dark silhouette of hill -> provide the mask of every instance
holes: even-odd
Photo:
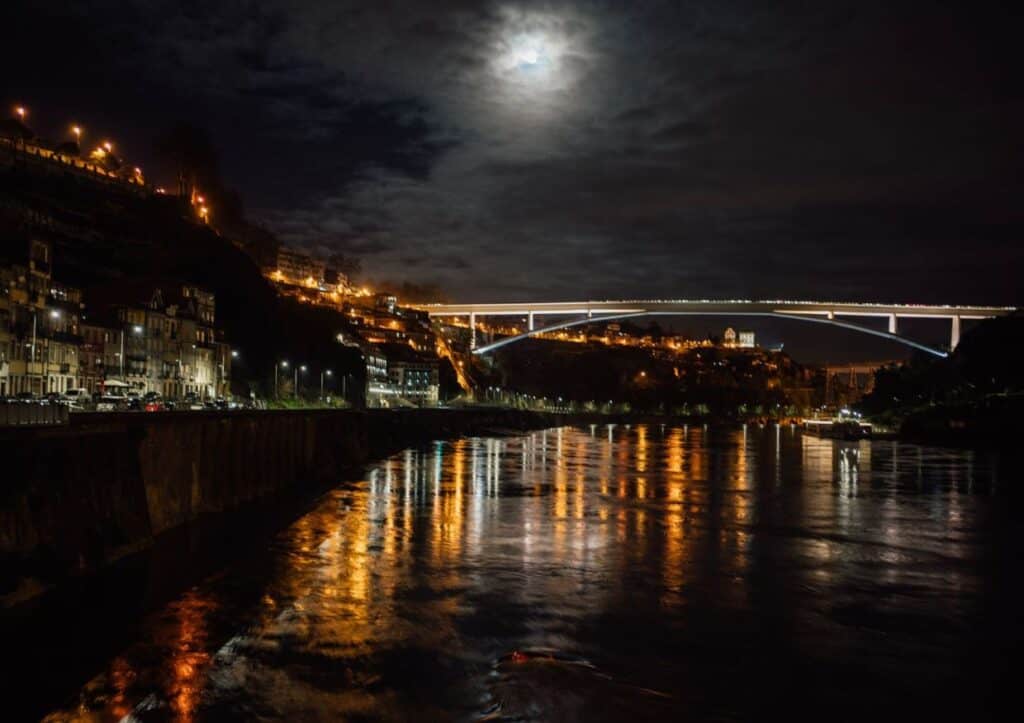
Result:
[[[908,436],[934,442],[958,444],[964,443],[1001,445],[1018,443],[1020,432],[1024,431],[1024,360],[1024,316],[1015,316],[985,320],[964,336],[954,353],[945,359],[917,356],[906,365],[885,368],[876,372],[874,390],[858,405],[862,410],[880,420],[896,425]]]
[[[495,351],[490,379],[483,383],[554,399],[561,398],[578,402],[626,402],[636,411],[712,414],[723,418],[753,414],[793,413],[791,406],[805,406],[811,401],[800,377],[802,369],[783,354],[763,352],[731,352],[715,348],[703,348],[678,356],[661,355],[646,348],[630,346],[612,346],[527,339]]]

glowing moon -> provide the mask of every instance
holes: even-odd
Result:
[[[523,49],[519,54],[520,64],[531,65],[535,65],[539,62],[540,54],[536,49]]]
[[[548,70],[553,64],[555,50],[544,36],[533,34],[521,34],[509,38],[503,43],[504,47],[497,59],[497,65],[511,71],[530,71],[531,75],[541,71]]]

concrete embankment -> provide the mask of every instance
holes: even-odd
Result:
[[[562,422],[557,416],[511,410],[323,411],[308,411],[165,414],[74,415],[67,427],[0,430],[0,459],[4,460],[0,497],[0,599],[11,596],[25,578],[56,578],[75,570],[90,569],[148,544],[156,536],[202,517],[228,513],[278,496],[319,489],[338,482],[357,466],[421,441],[506,430],[548,427]]]

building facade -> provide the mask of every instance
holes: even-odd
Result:
[[[439,362],[436,357],[420,354],[407,344],[366,345],[363,351],[366,364],[367,389],[366,394],[367,406],[373,407],[424,406],[436,406],[439,399]]]
[[[77,386],[79,377],[81,294],[79,290],[55,282],[52,278],[52,247],[46,242],[34,240],[30,243],[28,265],[0,266],[0,395],[30,394],[34,395],[59,394]]]
[[[140,394],[155,393],[169,399],[193,396],[204,399],[228,396],[230,388],[231,354],[230,347],[218,338],[215,322],[215,299],[213,293],[188,285],[165,285],[152,288],[142,299],[136,291],[134,303],[118,303],[108,307],[103,317],[106,321],[89,330],[95,345],[90,344],[90,357],[94,364],[99,355],[97,346],[103,337],[103,378],[123,381]]]
[[[326,264],[307,253],[282,245],[278,250],[276,272],[283,280],[294,284],[318,287],[324,283]]]

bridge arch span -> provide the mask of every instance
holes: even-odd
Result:
[[[709,311],[674,311],[643,310],[617,314],[584,317],[554,324],[542,328],[529,330],[520,334],[504,338],[492,343],[476,347],[472,352],[477,355],[487,354],[503,347],[542,333],[561,330],[582,325],[648,316],[725,316],[770,317],[829,325],[839,328],[847,329],[890,340],[941,358],[949,356],[947,351],[920,343],[901,335],[869,328],[862,325],[833,318],[778,312]]]

